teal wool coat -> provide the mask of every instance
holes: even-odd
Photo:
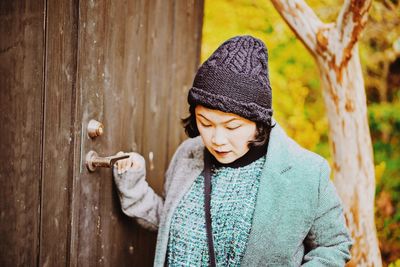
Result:
[[[330,169],[326,160],[314,153],[300,147],[297,143],[287,136],[277,122],[271,132],[266,161],[263,169],[249,238],[241,266],[344,266],[346,262],[350,260],[350,250],[353,243],[345,224],[342,205],[335,188],[329,177]],[[115,168],[113,174],[119,193],[122,210],[129,216],[136,218],[137,222],[149,230],[158,230],[156,250],[154,266],[161,267],[165,264],[171,218],[179,202],[202,171],[204,167],[203,160],[203,154],[204,146],[200,137],[184,140],[177,149],[166,172],[163,195],[156,194],[146,181],[145,166],[144,160],[140,155],[135,153],[135,157],[141,162],[141,168],[129,170],[123,174],[118,174]]]

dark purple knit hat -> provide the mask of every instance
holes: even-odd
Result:
[[[260,40],[248,35],[243,36],[237,36],[227,40],[221,45],[217,49],[201,66],[198,70],[194,79],[193,85],[188,94],[188,101],[191,106],[199,104],[212,109],[217,109],[225,112],[232,113],[256,122],[263,122],[270,125],[273,112],[271,107],[272,97],[268,71],[268,52],[264,43]]]

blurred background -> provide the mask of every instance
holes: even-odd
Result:
[[[318,69],[313,58],[280,16],[270,1],[254,0],[214,0],[205,2],[201,57],[202,62],[225,40],[235,35],[250,34],[263,40],[267,45],[269,52],[269,65],[270,77],[273,90],[273,101],[274,115],[290,136],[307,148],[331,160],[328,139],[328,126],[320,84]],[[376,180],[375,218],[380,247],[384,265],[400,266],[400,95],[400,9],[397,1],[373,1],[369,14],[369,19],[359,44],[359,48],[366,89],[369,121],[374,152]],[[331,22],[335,20],[344,1],[337,0],[311,0],[307,2],[324,23]]]

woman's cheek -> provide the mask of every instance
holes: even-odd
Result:
[[[201,135],[203,139],[206,143],[210,143],[211,142],[212,134],[212,129],[210,128],[200,127],[202,128],[199,128],[200,135]]]
[[[245,146],[247,149],[247,144],[249,140],[252,140],[254,135],[250,128],[245,127],[247,128],[237,129],[237,130],[232,132],[231,135],[231,139],[230,137],[231,142],[235,144],[236,147],[244,148]]]
[[[249,136],[249,132],[248,129],[244,128],[240,128],[231,132],[231,136],[235,138],[235,139],[246,140],[247,140]]]

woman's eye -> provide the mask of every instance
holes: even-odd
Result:
[[[211,127],[211,125],[201,123],[202,126],[205,127]]]
[[[236,129],[240,127],[240,125],[238,126],[228,126],[227,128],[228,130],[232,130]]]

